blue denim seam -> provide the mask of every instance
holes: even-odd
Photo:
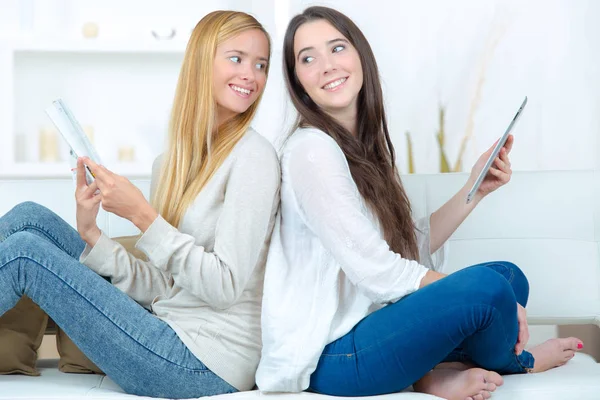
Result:
[[[343,356],[348,357],[352,356],[357,355],[365,351],[369,350],[378,345],[388,341],[396,337],[400,334],[406,330],[407,327],[403,327],[404,329],[396,331],[393,333],[382,339],[376,343],[362,349],[357,352],[351,353],[341,353],[335,354],[325,353],[320,356]],[[452,311],[457,308],[464,307],[462,306],[456,306],[452,308],[447,308],[446,310]],[[433,318],[428,318],[423,321],[428,321]]]
[[[505,270],[509,271],[509,275],[510,274],[508,278],[506,278],[508,282],[512,284],[513,280],[514,282],[515,274],[514,269],[506,266],[503,262],[488,262],[490,263],[485,263],[487,268],[494,266],[499,266],[503,268]],[[495,271],[502,275],[504,275],[503,274],[497,271]]]
[[[343,357],[350,358],[366,351],[374,348],[375,346],[380,345],[398,336],[398,335],[405,330],[397,331],[383,339],[372,345],[362,349],[357,352],[351,353],[343,353],[335,354],[325,353],[320,356],[323,357]],[[514,356],[522,370],[524,373],[526,367],[520,362],[519,357],[513,352]],[[499,313],[496,307],[484,304],[480,304],[476,306],[483,306],[487,308],[491,308],[493,312]],[[465,306],[457,306],[447,309],[452,310]],[[513,346],[512,347],[509,343],[508,350],[510,352]],[[504,324],[504,321],[500,318],[501,323]]]
[[[214,374],[208,368],[204,369],[199,369],[189,368],[178,364],[168,359],[152,350],[140,342],[113,320],[87,297],[80,293],[68,282],[51,270],[46,268],[39,262],[27,256],[23,256],[21,255],[9,260],[0,266],[0,268],[18,259],[26,259],[40,266],[57,277],[61,281],[89,303],[99,312],[103,315],[115,326],[123,332],[134,341],[151,353],[163,360],[171,364],[188,371],[196,373],[207,373]]]

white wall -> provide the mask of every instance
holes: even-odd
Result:
[[[101,34],[111,38],[126,34],[132,37],[147,35],[150,27],[165,26],[189,29],[208,11],[218,8],[232,8],[250,12],[263,22],[273,37],[272,68],[264,98],[254,126],[273,142],[286,133],[294,114],[284,89],[281,68],[282,37],[289,18],[309,5],[322,4],[334,7],[348,14],[363,29],[375,52],[383,80],[390,126],[402,171],[406,171],[406,150],[404,133],[408,130],[413,136],[417,173],[438,172],[439,160],[435,134],[438,128],[437,108],[442,103],[447,109],[446,137],[448,157],[454,162],[463,136],[472,122],[473,139],[469,143],[463,162],[465,170],[502,133],[525,95],[529,96],[529,104],[515,132],[516,142],[512,158],[514,170],[583,169],[600,167],[600,106],[598,77],[600,34],[597,20],[600,15],[600,3],[593,0],[492,0],[488,1],[468,0],[425,0],[417,2],[405,0],[332,0],[316,2],[303,0],[215,0],[208,1],[110,0],[3,0],[0,6],[0,35],[9,36],[19,29],[19,3],[33,3],[39,8],[33,20],[46,36],[80,32],[82,21],[93,20],[101,24]],[[164,124],[178,69],[178,59],[169,63],[164,60],[155,62],[165,64],[156,91],[157,100],[149,96],[129,122],[135,135],[157,137],[164,133]],[[87,97],[91,86],[101,91],[90,100],[106,98],[129,71],[113,71],[116,78],[111,81],[108,73],[98,75],[100,80],[89,84],[81,83],[81,91],[71,96]],[[122,120],[128,108],[118,104],[112,107],[96,104],[88,111],[102,113],[114,110],[120,114],[114,121]],[[138,90],[146,78],[141,73],[128,90]],[[44,16],[56,13],[56,4],[68,11],[51,20]],[[17,125],[27,125],[28,115],[20,115],[17,109]],[[16,104],[29,101],[32,92],[28,90],[25,97],[16,96]],[[156,150],[158,138],[153,140],[151,148],[141,151],[149,156]],[[70,62],[66,59],[53,61],[57,65]],[[21,82],[17,88],[34,84]],[[140,62],[154,63],[151,57]],[[144,119],[143,109],[150,110]]]
[[[292,11],[297,12],[309,5],[322,4],[331,6],[349,15],[364,32],[374,49],[383,79],[391,130],[400,160],[406,160],[404,131],[411,131],[415,143],[417,172],[437,172],[439,161],[435,136],[438,126],[437,109],[439,104],[445,105],[447,112],[447,148],[450,161],[455,160],[460,142],[467,129],[470,107],[477,105],[472,117],[474,138],[470,143],[463,164],[466,168],[502,134],[526,94],[529,98],[528,106],[515,132],[516,143],[512,157],[513,168],[522,170],[559,169],[586,169],[595,167],[600,144],[596,137],[600,134],[597,69],[599,64],[598,47],[600,43],[597,19],[600,14],[600,4],[591,0],[514,1],[510,0],[482,1],[471,0],[441,1],[330,0],[317,2],[298,0],[293,2]],[[481,78],[480,97],[477,101],[477,85]]]

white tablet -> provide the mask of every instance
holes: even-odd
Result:
[[[502,148],[506,142],[511,131],[518,120],[524,108],[527,103],[527,96],[524,100],[513,119],[505,132],[498,142],[489,158],[483,168],[477,179],[469,192],[467,196],[466,202],[470,203],[472,200],[493,163]]]
[[[101,164],[100,158],[98,154],[69,108],[62,99],[56,99],[45,111],[70,147],[71,153],[75,158],[87,156],[97,164]],[[86,165],[86,177],[89,185],[93,180],[93,175]]]

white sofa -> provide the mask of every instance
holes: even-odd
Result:
[[[484,201],[455,233],[450,241],[447,271],[453,271],[482,261],[507,260],[517,263],[529,277],[531,287],[528,314],[530,324],[600,324],[600,172],[578,171],[574,172],[531,172],[515,173],[512,182]],[[506,376],[504,385],[494,393],[493,399],[503,400],[538,399],[600,399],[600,365],[590,356],[579,354],[565,366],[540,374]],[[81,398],[132,399],[140,397],[126,395],[107,377],[95,375],[74,375],[57,372],[55,360],[41,360],[40,365],[42,377],[0,376],[0,399],[44,399],[51,398],[70,399]],[[36,201],[56,211],[70,223],[75,224],[75,204],[71,179],[39,181],[0,181],[0,216],[17,203],[27,200]],[[444,203],[466,181],[466,174],[445,174],[441,175],[411,175],[403,177],[416,217],[432,212]],[[135,234],[137,230],[129,222],[101,211],[98,218],[99,226],[111,236]],[[240,400],[264,397],[280,400],[325,397],[307,393],[266,395],[256,391],[216,397],[225,400]],[[383,400],[433,399],[433,396],[407,392],[379,397]],[[146,194],[149,186],[147,181],[135,181]]]

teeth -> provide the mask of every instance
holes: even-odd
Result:
[[[334,88],[338,86],[346,81],[346,78],[342,78],[340,79],[335,81],[331,83],[324,86],[325,89],[330,89]]]
[[[244,94],[248,95],[252,92],[251,91],[243,88],[238,87],[234,85],[230,85],[230,87],[234,90]]]

